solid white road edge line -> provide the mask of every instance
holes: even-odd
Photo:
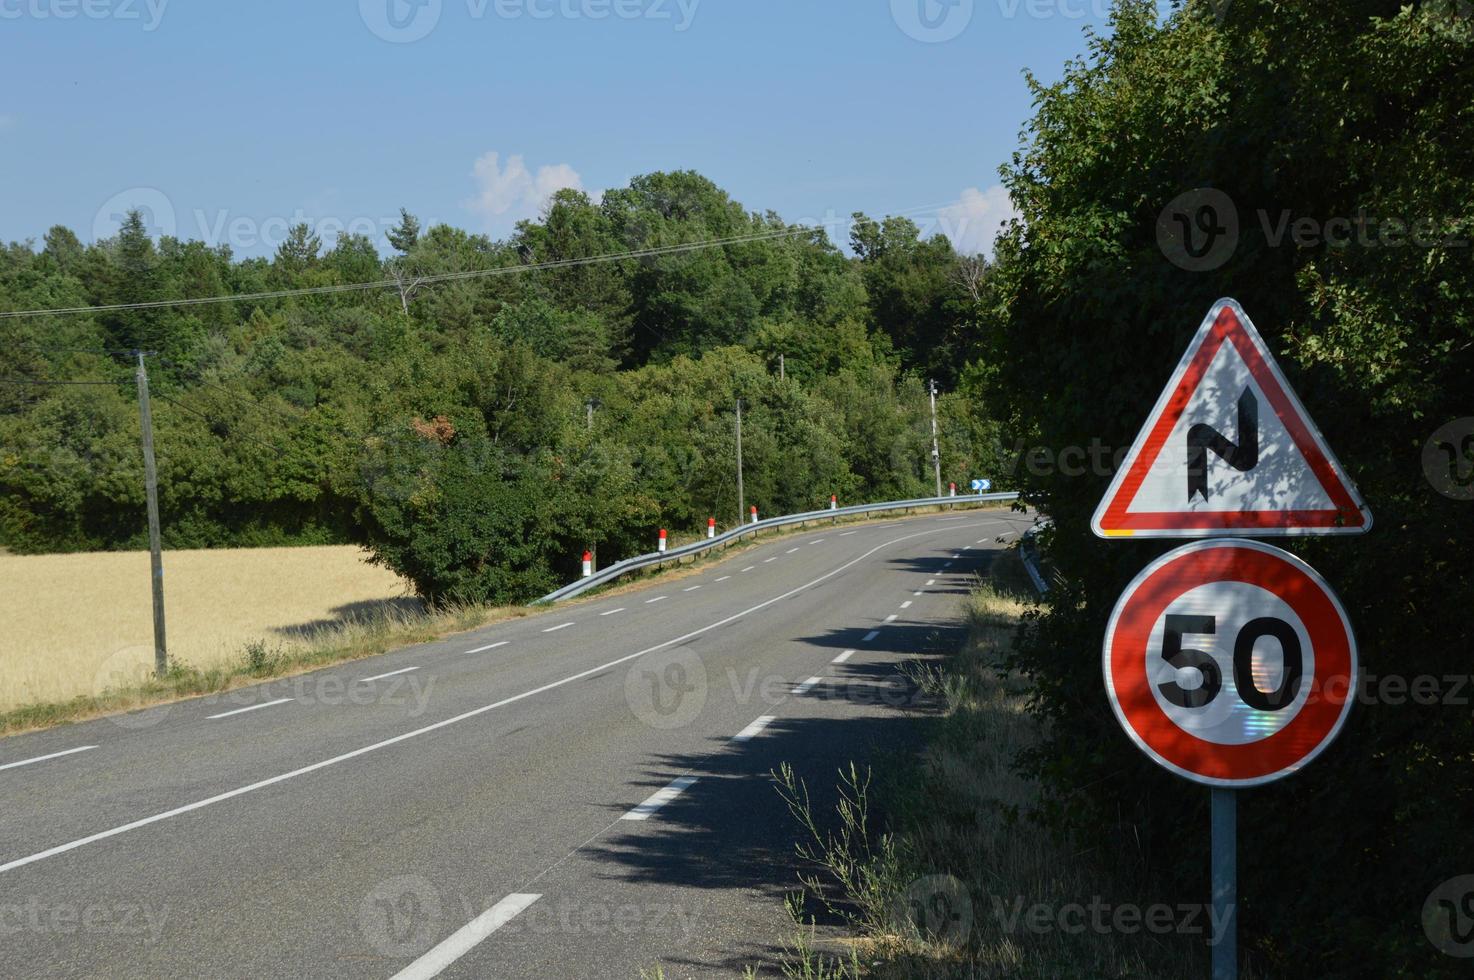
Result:
[[[243,708],[233,710],[213,715],[207,716],[207,720],[213,720],[232,716],[265,708],[288,702],[294,698],[286,697]]]
[[[775,720],[776,716],[766,715],[758,718],[733,737],[731,742],[742,742],[749,741]]]
[[[12,769],[90,750],[99,747],[94,745],[88,745],[57,752],[33,758],[5,764],[0,764],[0,770]]]
[[[540,894],[514,893],[496,904],[416,960],[394,976],[393,980],[430,980],[541,898]]]
[[[420,669],[422,665],[417,665],[368,677],[359,678],[359,682],[370,682],[385,678],[402,674]]]
[[[674,780],[665,787],[653,794],[644,801],[621,817],[622,820],[645,820],[661,808],[676,798],[697,781],[696,777],[683,776]]]
[[[506,645],[511,641],[499,641],[485,646],[479,647],[466,651],[467,654],[483,652]]]
[[[893,544],[936,533],[943,529],[935,528],[902,536],[880,544],[808,582],[719,620],[641,650],[521,693],[307,766],[80,838],[0,865],[0,874],[68,852],[84,846],[191,812],[330,767],[447,727],[595,675],[652,653],[678,645],[782,601],[832,578]]]
[[[856,651],[852,649],[845,651],[833,659],[832,663],[839,664],[846,662]]]

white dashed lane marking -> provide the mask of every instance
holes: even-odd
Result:
[[[0,770],[12,769],[82,752],[98,748],[94,745],[88,745],[57,752],[11,763],[0,764]]]
[[[695,777],[679,777],[664,788],[653,794],[644,801],[621,817],[624,820],[645,820],[661,808],[676,798],[697,781]]]
[[[214,720],[257,710],[289,702],[293,700],[291,697],[277,699],[259,704],[213,715],[207,716],[207,720]]]
[[[761,716],[747,726],[730,740],[734,742],[744,742],[750,740],[757,735],[773,721],[776,716]]]

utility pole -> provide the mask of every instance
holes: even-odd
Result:
[[[736,446],[737,468],[737,488],[739,511],[737,526],[740,527],[747,523],[747,515],[745,505],[743,481],[742,442],[742,401],[739,397],[736,402]]]
[[[167,673],[168,665],[166,638],[160,523],[157,488],[157,473],[154,449],[148,381],[143,350],[134,351],[137,359],[136,376],[141,424],[141,432],[145,471],[146,500],[149,534],[156,676],[163,677]]]
[[[779,357],[780,365],[780,381],[785,380],[785,354],[780,353]]]
[[[931,413],[932,451],[936,484],[936,495],[939,499],[942,495],[942,487],[936,411],[936,398],[937,386],[935,380],[929,380],[929,389]]]

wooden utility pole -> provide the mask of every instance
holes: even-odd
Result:
[[[134,351],[137,361],[136,376],[141,424],[142,449],[144,458],[146,499],[149,535],[156,676],[162,677],[167,673],[168,667],[163,586],[160,521],[157,488],[157,473],[154,449],[148,381],[143,351]]]
[[[743,479],[742,440],[742,402],[740,398],[736,401],[736,446],[737,468],[737,488],[739,511],[737,526],[741,527],[747,523],[747,514],[745,506]]]
[[[942,495],[942,486],[936,412],[936,398],[937,386],[935,380],[930,380],[929,389],[931,412],[932,454],[936,483],[936,495],[939,499]]]

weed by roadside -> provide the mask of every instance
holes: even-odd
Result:
[[[1205,974],[1206,945],[1214,926],[1206,911],[1156,896],[1132,845],[1112,828],[1102,827],[1093,839],[1062,839],[1032,818],[1040,800],[1038,786],[1018,770],[1015,760],[1039,740],[1041,722],[1028,711],[1028,683],[1006,668],[1006,656],[1033,600],[1014,555],[996,562],[994,576],[976,589],[967,609],[969,635],[963,649],[939,665],[914,668],[911,676],[943,706],[915,770],[872,787],[873,775],[853,767],[841,774],[836,812],[822,817],[814,814],[807,787],[786,767],[775,774],[776,786],[806,834],[799,853],[805,900],[838,917],[856,934],[842,954],[815,953],[811,945],[788,959],[789,976],[904,978],[1174,978]],[[821,965],[825,974],[797,972],[801,961]],[[878,808],[888,814],[888,829],[875,826]]]

